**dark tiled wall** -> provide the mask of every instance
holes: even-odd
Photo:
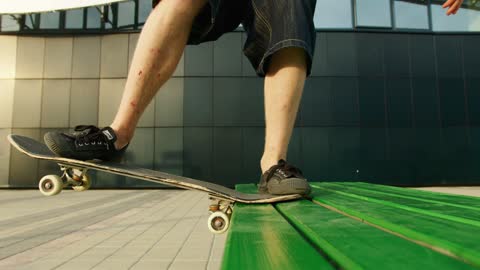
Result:
[[[403,185],[480,184],[480,74],[480,36],[370,33],[328,33],[317,33],[316,51],[311,78],[307,80],[300,110],[289,149],[289,160],[300,167],[311,181],[359,181]],[[157,96],[149,117],[138,130],[127,156],[129,162],[142,166],[233,186],[237,183],[257,182],[260,175],[259,162],[262,154],[264,139],[263,80],[256,77],[248,60],[242,55],[243,33],[237,32],[226,35],[216,42],[187,48],[184,57],[184,67],[168,85],[168,91],[162,92]],[[10,186],[35,186],[37,176],[58,171],[52,164],[24,158],[15,151],[10,151]],[[116,109],[109,96],[119,98],[118,87],[100,84],[100,104],[97,118],[100,124],[109,120]],[[94,184],[98,187],[119,187],[152,186],[148,183],[96,172]],[[12,132],[40,138],[48,129],[13,128]],[[108,82],[109,78],[124,78],[126,69],[122,68],[120,73],[101,80]],[[132,44],[122,47],[122,52],[132,51]],[[102,58],[99,65],[108,69],[109,65]]]

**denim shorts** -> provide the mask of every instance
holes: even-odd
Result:
[[[241,23],[246,31],[247,37],[244,47],[244,53],[248,58],[259,76],[265,76],[269,65],[271,56],[280,49],[290,47],[297,47],[305,50],[307,57],[307,74],[310,75],[316,37],[313,19],[316,0],[209,0],[209,2],[195,19],[189,37],[188,44],[199,44],[203,42],[216,40],[225,33],[235,30]]]

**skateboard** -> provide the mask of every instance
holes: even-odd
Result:
[[[298,194],[285,195],[253,194],[243,193],[217,184],[181,176],[166,173],[116,162],[95,160],[91,161],[84,161],[60,157],[51,152],[45,144],[28,137],[17,135],[8,135],[9,142],[19,151],[33,158],[54,162],[59,165],[62,175],[47,175],[42,177],[39,182],[39,189],[41,193],[47,196],[52,196],[60,193],[63,188],[71,187],[76,191],[84,191],[90,188],[91,182],[87,172],[89,170],[96,170],[162,184],[179,188],[199,191],[207,193],[210,199],[208,225],[209,230],[214,233],[223,233],[228,229],[234,205],[237,202],[248,204],[262,204],[279,202],[293,200],[303,197]]]

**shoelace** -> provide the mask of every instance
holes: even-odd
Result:
[[[76,142],[78,146],[103,144],[108,146],[107,140],[106,140],[105,136],[98,127],[91,125],[79,125],[81,126],[76,126],[74,130],[76,132],[82,133],[88,130],[88,133],[83,135],[84,136],[79,136],[76,138]]]
[[[283,160],[280,160],[277,165],[272,166],[270,169],[266,179],[271,179],[271,178],[275,172],[279,172],[283,176],[286,178],[293,176],[302,175],[302,174],[301,170],[287,163]]]

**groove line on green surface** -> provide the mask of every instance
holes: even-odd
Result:
[[[353,219],[361,222],[378,229],[388,233],[419,245],[430,249],[444,255],[458,260],[467,263],[469,262],[463,259],[463,258],[458,256],[446,249],[429,244],[429,243],[418,240],[413,239],[401,234],[378,225],[370,222],[364,219],[347,213],[333,206],[314,200],[313,203],[330,210]]]
[[[272,205],[278,213],[299,233],[299,235],[324,257],[335,269],[340,269],[359,270],[364,269],[353,261],[347,257],[333,246],[326,241],[319,237],[314,238],[316,239],[312,239],[307,235],[316,235],[316,233],[307,226],[299,226],[293,217],[291,218],[277,206],[277,204]],[[317,245],[314,240],[316,240],[321,245]]]
[[[365,187],[354,186],[348,185],[343,185],[335,183],[328,183],[325,185],[329,186],[346,187],[346,188],[371,192],[371,193],[384,194],[389,196],[402,198],[409,199],[426,202],[445,205],[471,210],[473,210],[480,211],[480,208],[478,207],[463,205],[446,202],[438,201],[436,200],[424,199],[412,196],[407,195],[403,195],[386,192],[375,190],[370,189]],[[312,186],[319,187],[315,185],[314,185]]]
[[[414,212],[451,221],[461,223],[478,227],[480,227],[480,222],[478,221],[447,215],[433,212],[413,207],[393,203],[386,201],[362,196],[332,189],[319,186],[320,185],[311,185],[316,188],[325,190],[339,194],[345,196],[362,200],[367,201],[373,202],[392,207],[402,209],[407,211]]]
[[[315,203],[321,203],[332,207],[359,219],[363,222],[368,222],[384,228],[388,227],[392,231],[400,234],[409,239],[427,243],[432,247],[436,247],[435,251],[444,250],[448,253],[444,255],[449,256],[449,253],[454,258],[471,265],[478,267],[480,267],[480,258],[476,252],[458,245],[458,244],[440,239],[436,237],[432,237],[426,234],[417,232],[411,229],[383,220],[371,216],[365,215],[358,211],[353,210],[347,207],[343,207],[329,201],[315,197],[314,200]]]
[[[307,226],[303,226],[299,225],[295,218],[291,218],[285,213],[276,205],[273,206],[281,216],[313,247],[320,253],[337,269],[362,270],[363,268],[359,265],[346,256],[327,241],[320,237],[317,237],[317,234]],[[313,236],[314,240],[310,237]]]

